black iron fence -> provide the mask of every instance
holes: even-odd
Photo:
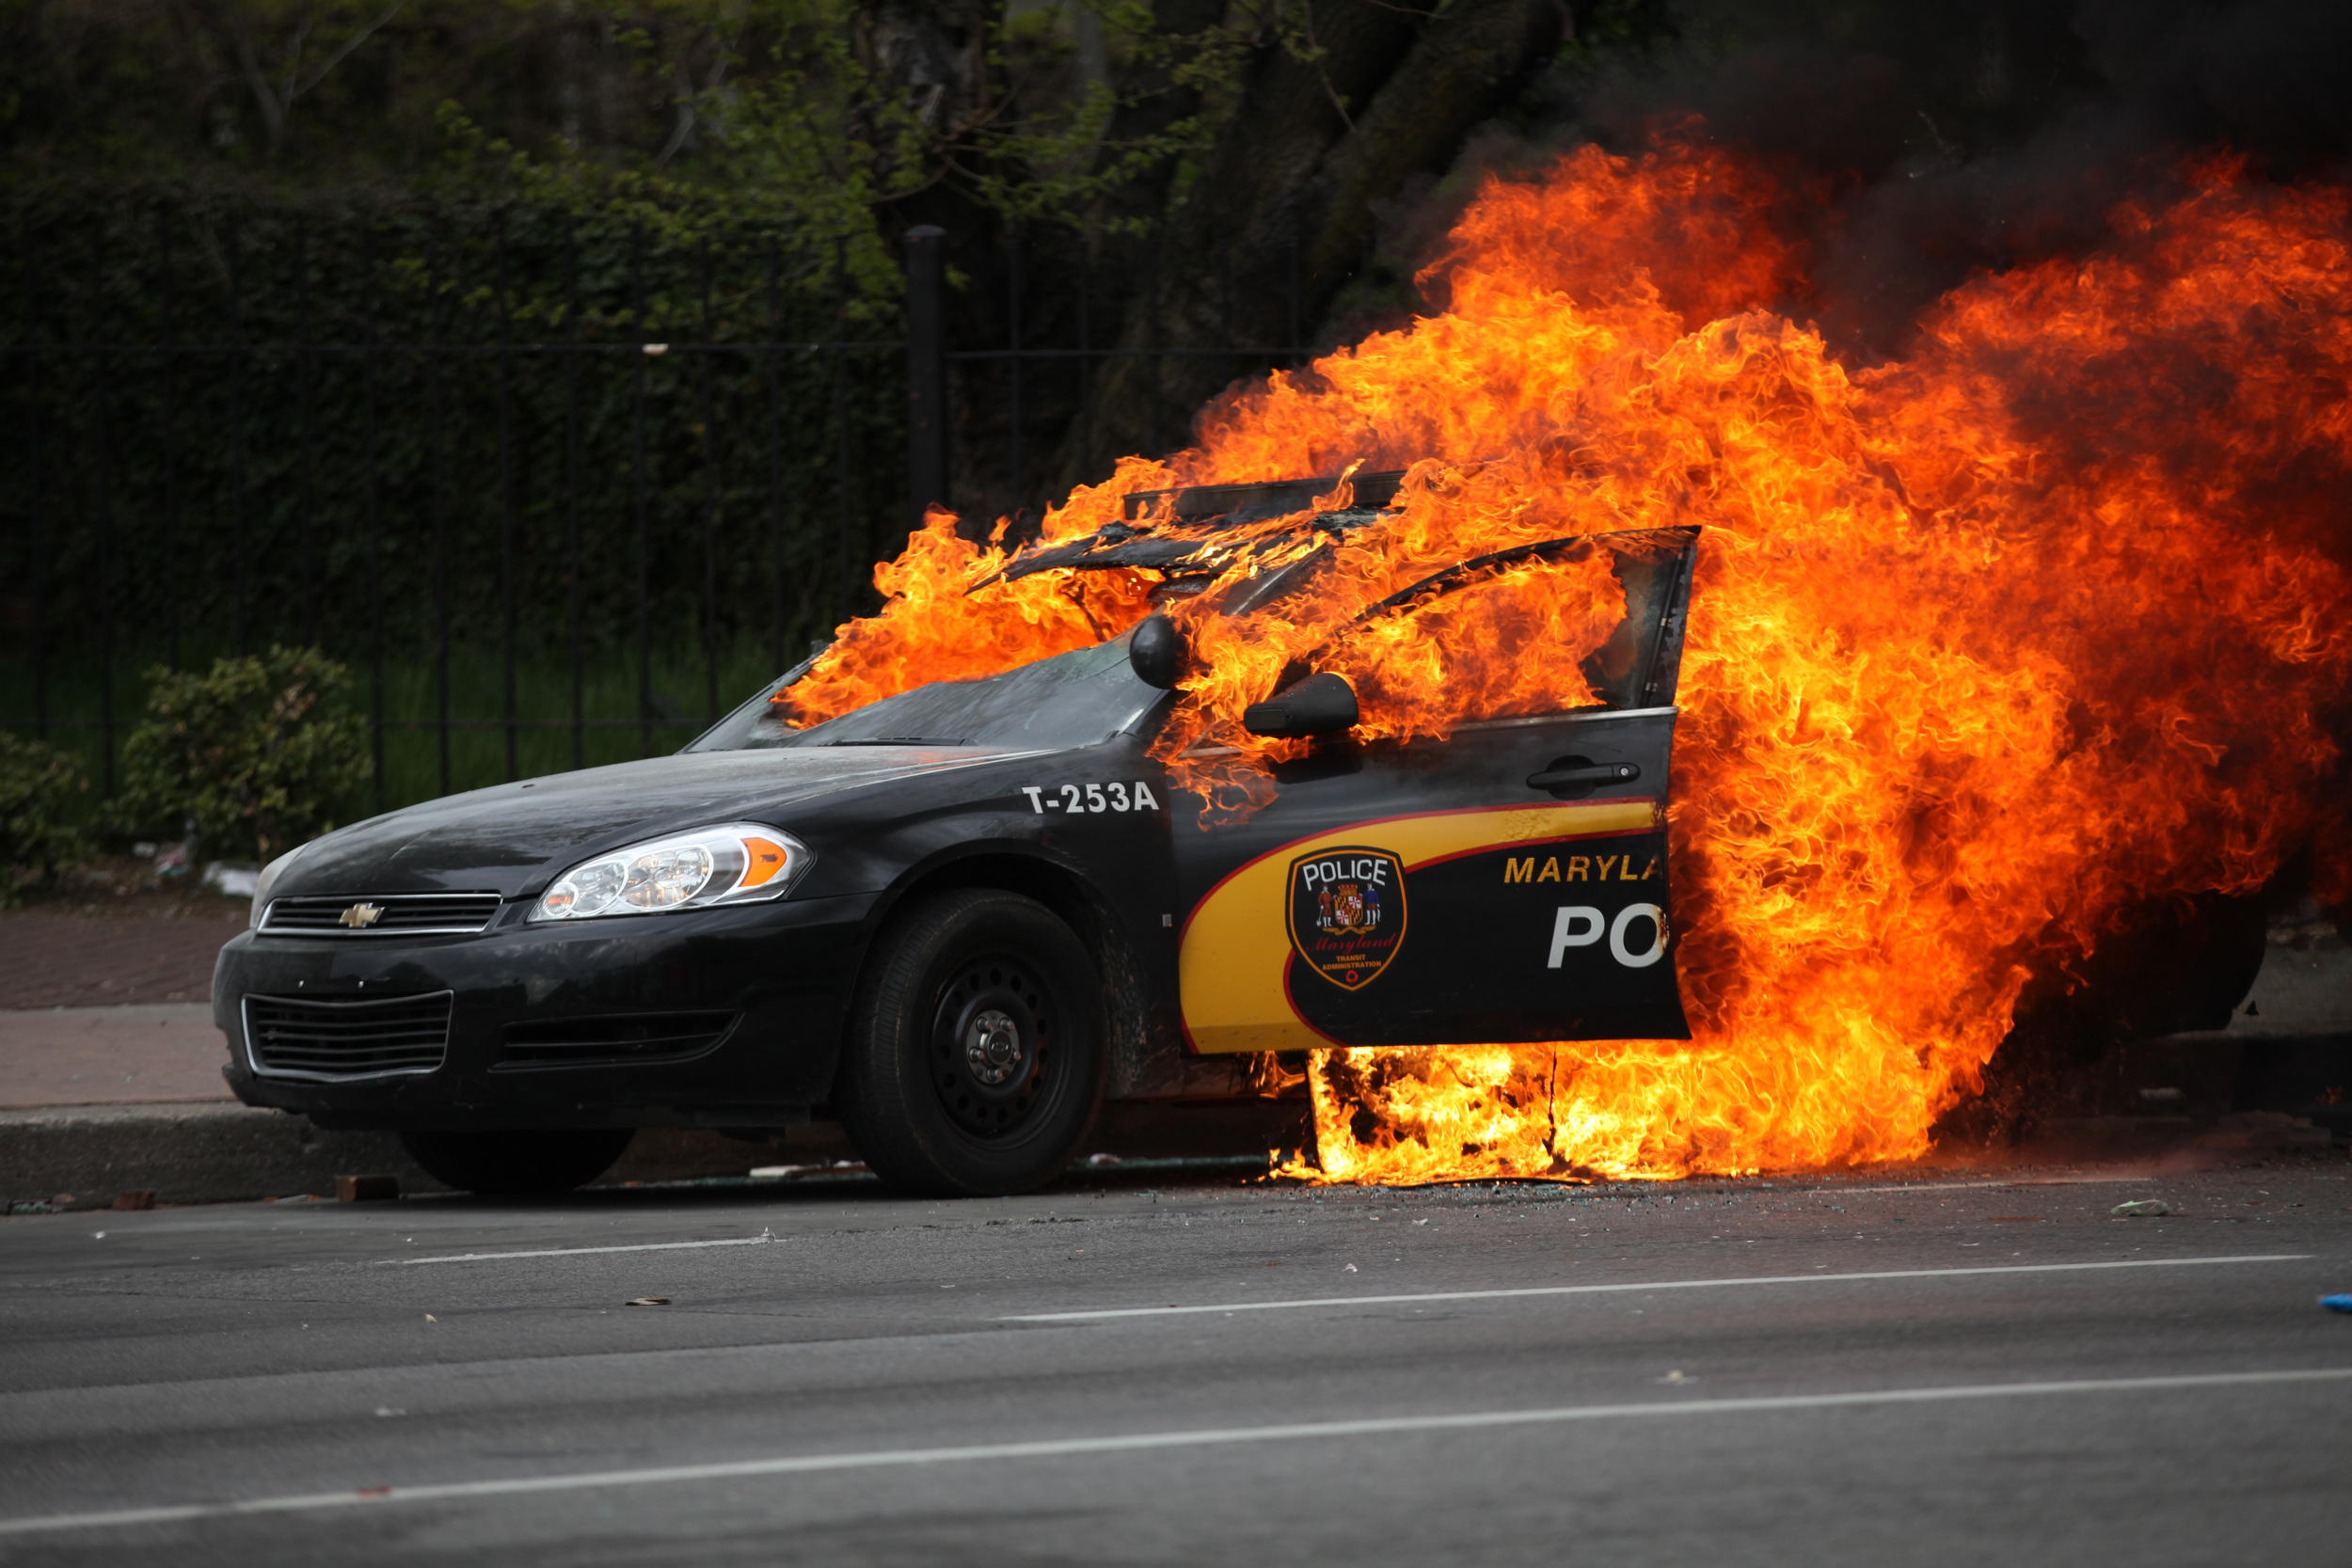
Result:
[[[943,311],[923,303],[939,290],[950,239],[936,230],[917,230],[908,243],[910,373],[915,420],[910,430],[911,488],[918,496],[965,495],[970,509],[993,518],[1030,501],[1038,475],[1030,461],[1040,404],[1048,415],[1045,424],[1075,449],[1078,469],[1099,478],[1129,449],[1108,450],[1095,426],[1095,372],[1108,360],[1140,360],[1145,373],[1138,443],[1144,452],[1161,453],[1185,441],[1196,399],[1172,397],[1164,372],[1171,361],[1207,362],[1224,378],[1302,365],[1311,356],[1301,242],[1295,235],[1280,253],[1276,282],[1288,337],[1279,344],[1251,343],[1236,330],[1234,255],[1230,242],[1216,240],[1214,323],[1172,324],[1164,306],[1161,241],[1137,246],[1131,264],[1141,276],[1111,279],[1124,288],[1097,289],[1098,264],[1083,247],[1057,270],[1069,288],[1048,311],[1032,308],[1025,283],[1023,235],[1015,229],[1000,237],[993,261],[997,308],[960,343],[946,341]],[[1105,294],[1119,301],[1140,295],[1141,341],[1120,346],[1117,319],[1105,333],[1100,303]],[[939,408],[958,410],[961,419],[942,418],[935,433],[922,421],[926,387],[936,387]],[[1373,265],[1369,240],[1353,277],[1363,277]],[[1198,251],[1212,243],[1194,236],[1185,245]],[[960,460],[958,483],[950,485],[950,460]],[[942,323],[936,351],[930,331]]]
[[[1018,240],[991,259],[1007,330],[999,342],[952,343],[944,233],[911,233],[904,300],[857,291],[836,249],[761,235],[675,243],[616,226],[543,213],[201,212],[154,205],[17,218],[14,322],[0,410],[19,451],[0,542],[0,723],[79,749],[103,791],[112,794],[120,736],[142,710],[147,672],[288,641],[320,645],[354,669],[373,740],[376,808],[491,782],[644,754],[677,744],[866,603],[866,572],[963,464],[967,510],[1013,509],[1035,483],[1036,408],[1073,410],[1084,443],[1090,376],[1109,358],[1219,354],[1240,370],[1296,359],[1301,347],[1174,346],[1102,343],[1081,257],[1075,309],[1025,313]]]

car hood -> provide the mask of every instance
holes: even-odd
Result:
[[[485,788],[411,806],[339,830],[311,843],[273,886],[272,896],[490,891],[511,897],[530,892],[577,860],[632,840],[741,816],[770,820],[777,811],[815,798],[1022,755],[1023,752],[972,748],[852,747],[680,753]]]

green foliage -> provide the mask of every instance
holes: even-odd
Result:
[[[376,625],[395,664],[445,626],[453,645],[499,647],[512,600],[521,657],[566,653],[577,631],[603,657],[637,628],[641,579],[657,644],[715,613],[721,641],[759,639],[788,652],[864,606],[863,564],[896,552],[906,530],[903,351],[897,346],[896,289],[861,322],[860,299],[833,277],[834,248],[756,232],[680,245],[612,216],[462,198],[271,199],[72,183],[27,192],[0,217],[0,291],[20,290],[39,354],[0,383],[0,426],[40,450],[0,480],[0,582],[12,584],[14,626],[38,630],[56,675],[112,626],[122,676],[155,657],[179,664],[278,641],[318,646],[358,670],[373,666]],[[643,355],[645,341],[724,344],[721,352]],[[35,710],[28,690],[0,719],[24,725]],[[0,647],[0,668],[32,643],[22,630]],[[83,351],[92,341],[145,345],[113,356]],[[706,605],[706,544],[715,551],[715,606]]]
[[[15,904],[26,883],[53,879],[56,873],[86,857],[88,846],[70,820],[76,797],[87,788],[77,759],[49,745],[0,730],[0,908]]]
[[[751,226],[844,245],[857,293],[896,296],[895,266],[877,216],[937,190],[1019,219],[1066,222],[1096,232],[1130,230],[1168,174],[1197,159],[1234,103],[1254,35],[1277,28],[1294,52],[1312,44],[1284,0],[1236,0],[1216,24],[1187,32],[1163,27],[1150,0],[1062,0],[1016,8],[999,0],[944,0],[918,6],[855,0],[44,0],[0,8],[0,142],[14,183],[77,177],[277,191],[487,185],[499,194],[628,220],[674,240]]]
[[[737,229],[780,230],[839,243],[861,296],[895,296],[898,271],[879,217],[889,207],[941,189],[1014,220],[1057,222],[1098,234],[1143,232],[1150,216],[1110,210],[1111,199],[1199,159],[1234,103],[1257,8],[1241,6],[1227,23],[1190,33],[1162,32],[1149,6],[1131,0],[1074,0],[1013,14],[1006,8],[977,6],[978,37],[900,37],[859,0],[755,0],[711,22],[703,39],[636,37],[648,80],[672,80],[676,132],[655,157],[620,157],[564,139],[538,153],[515,138],[488,134],[467,106],[445,102],[438,112],[453,167],[546,208],[612,215],[676,242]],[[1083,29],[1101,39],[1101,60],[1076,59],[1073,37]],[[694,87],[681,42],[712,58]],[[1133,115],[1162,98],[1191,106],[1191,113]]]
[[[370,774],[365,728],[338,700],[348,683],[345,670],[315,650],[276,646],[265,656],[219,658],[208,673],[151,671],[150,718],[128,736],[122,752],[123,790],[116,810],[124,827],[192,820],[198,842],[211,854],[253,854],[265,861],[335,826],[331,816],[355,797]]]

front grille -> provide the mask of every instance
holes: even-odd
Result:
[[[731,1012],[691,1012],[592,1017],[532,1022],[508,1025],[501,1066],[574,1066],[628,1064],[679,1060],[698,1055],[721,1042],[739,1016]]]
[[[378,999],[328,1001],[252,994],[244,999],[246,1036],[254,1070],[266,1075],[315,1079],[344,1079],[433,1071],[443,1063],[449,1037],[453,993],[447,991]]]
[[[279,897],[270,902],[259,929],[265,933],[342,936],[469,934],[484,930],[496,915],[502,899],[494,893]]]

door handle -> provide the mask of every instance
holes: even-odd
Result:
[[[1630,782],[1642,776],[1638,764],[1618,763],[1579,767],[1541,771],[1530,776],[1526,782],[1528,787],[1537,789],[1552,789],[1581,784],[1597,784]]]

